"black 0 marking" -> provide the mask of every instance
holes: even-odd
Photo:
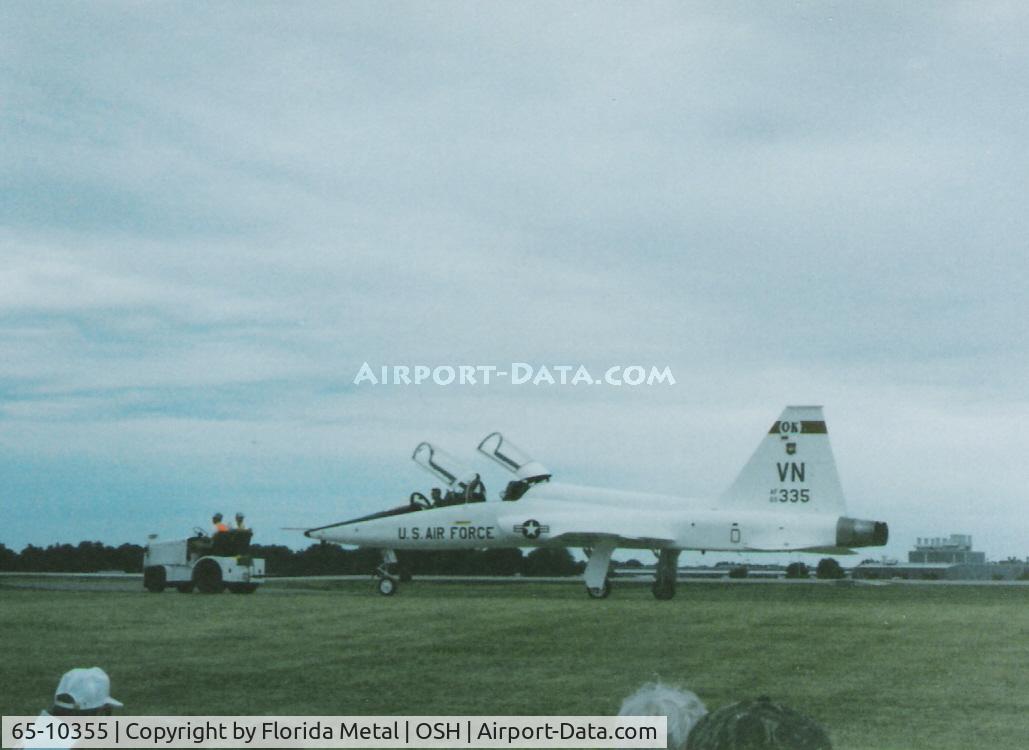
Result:
[[[789,476],[789,482],[805,482],[805,463],[802,462],[798,464],[793,462],[781,463],[777,463],[777,470],[780,482],[785,482]]]

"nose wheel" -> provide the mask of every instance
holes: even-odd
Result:
[[[399,587],[400,575],[397,569],[398,565],[396,556],[394,551],[390,549],[384,549],[382,552],[382,563],[375,569],[375,575],[377,579],[377,589],[380,594],[384,596],[390,596],[396,593]]]
[[[591,549],[585,551],[589,557],[584,574],[584,581],[587,593],[592,599],[605,599],[611,594],[611,583],[608,575],[611,556],[614,550],[614,542],[610,540],[604,540]]]

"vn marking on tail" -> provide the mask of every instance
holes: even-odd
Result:
[[[805,463],[802,462],[798,464],[793,462],[781,463],[776,464],[780,482],[785,482],[788,476],[790,482],[805,482]]]

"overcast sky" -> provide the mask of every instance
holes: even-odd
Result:
[[[0,8],[0,542],[12,548],[93,539],[114,544],[180,536],[218,511],[246,511],[262,542],[307,542],[279,527],[319,525],[379,509],[431,484],[408,458],[417,441],[430,438],[471,464],[478,439],[499,428],[566,480],[701,496],[726,488],[785,403],[823,403],[851,514],[891,523],[890,554],[903,555],[916,537],[968,532],[990,557],[1029,556],[1027,389],[1029,114],[1029,13],[1023,3],[142,3],[4,2]],[[364,361],[379,364],[557,364],[669,366],[678,383],[651,387],[371,387],[352,384]]]

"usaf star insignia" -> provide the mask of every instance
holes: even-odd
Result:
[[[542,525],[537,521],[532,518],[521,524],[513,526],[514,533],[521,533],[526,539],[534,539],[539,538],[541,534],[549,533],[549,525]]]

